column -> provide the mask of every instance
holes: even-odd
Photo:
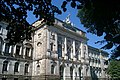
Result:
[[[75,55],[76,57],[75,48],[75,41],[73,41],[73,52],[71,56],[73,57],[70,57],[76,60]]]
[[[57,40],[58,42],[57,38],[57,34],[55,32],[55,43],[54,50],[57,51]]]
[[[101,65],[100,63],[101,69],[101,78],[104,78],[105,77],[104,68],[104,62],[103,57],[100,51],[100,61]]]
[[[13,51],[13,56],[15,56],[16,52],[16,46],[15,44]]]
[[[65,38],[61,37],[63,42],[62,43],[62,57],[65,57],[65,45],[64,41],[65,43]],[[64,40],[63,41],[63,39],[64,39]]]
[[[8,65],[8,70],[9,74],[14,74],[14,69],[15,61],[11,61],[8,63],[9,67]]]
[[[19,55],[22,55],[22,47],[21,45]]]
[[[50,49],[50,33],[48,29],[47,32],[47,50]]]
[[[5,51],[5,47],[6,43],[3,44],[3,50],[2,48],[3,55]]]
[[[10,52],[11,54],[12,46],[10,46],[9,50],[9,54]]]
[[[25,58],[26,47],[24,47],[23,52],[23,58]]]
[[[1,58],[0,60],[0,74],[2,74],[3,64],[3,60]]]
[[[86,49],[86,57],[85,55],[86,59],[90,58],[88,56],[88,47],[89,46],[85,45]]]
[[[29,57],[31,57],[31,51],[32,51],[30,47],[29,53]]]
[[[67,59],[67,55],[66,57],[67,51],[67,40],[65,36],[65,40],[64,43],[65,47],[64,50],[65,48],[64,54],[65,52],[65,59]]]
[[[83,48],[83,44],[82,42],[80,47],[81,49],[81,57],[84,58],[84,52]]]

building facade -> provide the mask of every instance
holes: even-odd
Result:
[[[44,23],[41,22],[43,21],[37,21],[32,24],[33,27],[34,25],[35,30],[34,35],[33,35],[31,40],[29,41],[24,41],[23,43],[19,43],[13,46],[14,45],[7,45],[7,42],[3,40],[6,38],[7,31],[5,28],[8,24],[4,22],[0,22],[0,26],[1,31],[0,38],[1,42],[0,43],[0,49],[1,53],[0,58],[0,80],[95,80],[99,79],[103,80],[108,78],[107,74],[106,74],[108,55],[107,53],[101,50],[92,47],[87,44],[88,39],[87,38],[85,32],[73,26],[70,21],[68,17],[64,22],[57,19],[55,21],[54,26],[49,26]]]

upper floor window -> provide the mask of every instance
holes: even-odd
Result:
[[[41,33],[39,33],[38,36],[39,39],[41,37]]]
[[[30,48],[26,47],[25,56],[29,56]]]
[[[58,41],[58,47],[57,45],[58,49],[58,57],[62,57],[62,37],[59,37],[59,35],[57,41],[58,39],[57,43]]]
[[[5,53],[9,53],[9,51],[10,45],[7,43],[6,42],[5,49]]]
[[[2,71],[4,71],[2,72],[7,71],[8,65],[8,61],[4,61],[3,64],[3,65]]]
[[[29,64],[25,64],[24,74],[25,72],[25,74],[28,73]]]
[[[18,72],[19,64],[20,63],[16,62],[14,68],[14,72]]]
[[[16,54],[19,55],[20,51],[20,47],[22,47],[17,45],[16,48]]]
[[[51,32],[51,39],[54,40],[55,40],[55,33]]]
[[[55,66],[53,65],[51,65],[51,74],[55,74],[54,73]]]
[[[50,50],[53,51],[53,43],[50,43]]]
[[[58,57],[62,57],[62,44],[59,44],[58,42]]]

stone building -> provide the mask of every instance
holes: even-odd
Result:
[[[108,78],[106,71],[107,67],[108,53],[107,53],[103,51],[92,47],[87,44],[88,38],[87,40],[86,33],[81,30],[77,28],[70,22],[69,17],[64,21],[64,22],[60,20],[56,19],[54,25],[55,26],[49,26],[44,23],[41,22],[43,21],[37,21],[32,24],[34,26],[35,30],[34,35],[33,35],[31,40],[29,41],[24,41],[23,43],[19,43],[13,46],[14,45],[7,45],[7,43],[4,39],[6,38],[7,30],[5,29],[8,24],[4,22],[0,22],[0,53],[0,80],[92,80],[103,79]]]

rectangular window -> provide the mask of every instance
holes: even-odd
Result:
[[[25,64],[25,71],[24,69],[25,73],[25,74],[29,72],[28,71],[29,64]]]
[[[2,80],[7,80],[7,78],[2,78]]]
[[[3,64],[3,71],[7,71],[8,63],[8,61],[4,61]]]
[[[18,80],[18,78],[14,78],[14,80]]]
[[[26,47],[25,57],[26,55],[28,58],[29,54],[30,48],[28,48]]]
[[[5,49],[5,53],[9,53],[9,49],[10,45],[7,43],[6,42]]]
[[[16,55],[19,55],[20,50],[20,46],[17,45],[16,48]]]
[[[62,57],[62,45],[60,44],[58,44],[58,57]]]
[[[50,50],[53,51],[53,43],[50,43]]]

